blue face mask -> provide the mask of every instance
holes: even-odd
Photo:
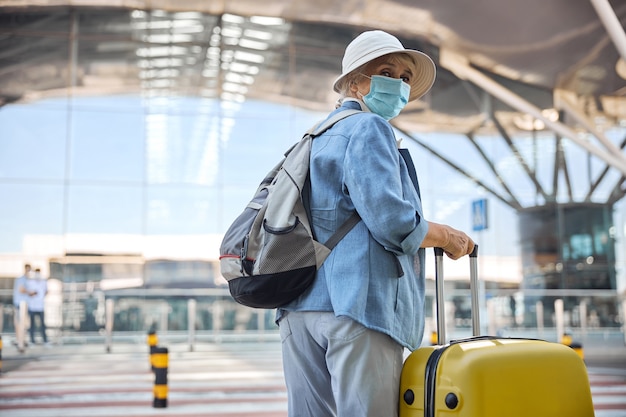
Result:
[[[399,79],[383,76],[375,75],[371,77],[370,90],[368,94],[363,97],[363,101],[372,112],[377,114],[387,120],[389,120],[397,116],[406,105],[410,95],[410,85]]]

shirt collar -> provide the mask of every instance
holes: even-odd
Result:
[[[359,105],[361,110],[368,112],[372,112],[371,111],[362,100],[356,98],[350,97],[345,97],[343,100],[342,105],[351,108],[357,108],[353,103],[355,103]]]

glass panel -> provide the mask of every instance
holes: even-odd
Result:
[[[7,179],[21,179],[53,181],[63,179],[65,174],[65,164],[68,112],[67,99],[53,99],[30,104],[11,105],[0,108],[0,174],[0,178]]]
[[[141,186],[73,185],[69,189],[67,233],[112,234],[116,233],[131,234],[141,234],[143,226],[142,205],[143,201]]]
[[[162,332],[188,330],[190,296],[195,297],[197,330],[206,330],[203,336],[254,329],[275,329],[272,311],[252,312],[233,303],[218,270],[217,251],[221,234],[251,197],[262,176],[280,160],[281,154],[331,109],[313,104],[327,101],[331,91],[314,87],[321,78],[332,86],[345,45],[353,38],[354,30],[321,24],[292,24],[276,19],[147,10],[70,8],[56,7],[44,11],[26,10],[2,27],[9,35],[2,42],[2,74],[17,74],[33,91],[24,97],[0,76],[2,96],[22,101],[0,107],[0,269],[0,302],[11,304],[11,284],[26,260],[40,263],[50,275],[51,332],[92,332],[92,337],[101,337],[107,302],[111,302],[115,331],[145,332],[152,325]],[[554,296],[531,292],[565,288],[614,289],[613,236],[623,239],[623,231],[609,235],[612,223],[610,210],[577,213],[552,206],[533,214],[521,213],[521,228],[515,227],[519,212],[497,199],[490,199],[489,229],[473,235],[488,256],[520,257],[520,244],[528,298],[501,283],[486,282],[487,290],[497,293],[498,309],[516,316],[518,325],[536,320],[537,302],[545,304],[545,323],[550,322]],[[498,178],[464,135],[424,134],[426,142],[474,177],[506,196],[503,179],[525,207],[546,203],[504,139],[498,136],[476,138],[499,173]],[[411,149],[421,182],[426,218],[471,231],[471,201],[486,194],[479,186],[406,138],[403,144]],[[553,185],[555,138],[549,134],[522,134],[512,139],[548,194]],[[593,158],[588,169],[585,152],[563,140],[574,197],[580,199],[604,167]],[[590,315],[599,326],[617,322],[610,296],[587,297]],[[450,297],[457,305],[457,325],[468,326],[467,287],[460,283]],[[599,196],[619,195],[620,174],[614,169],[596,189]],[[560,174],[558,201],[568,200],[566,178]],[[11,328],[13,308],[5,309],[5,328]],[[567,297],[566,308],[574,312],[579,299]],[[623,130],[612,137],[619,143]]]
[[[153,186],[148,189],[147,201],[146,234],[174,234],[178,235],[216,233],[217,223],[219,203],[214,192],[207,188],[187,186],[183,187],[161,187]]]
[[[103,97],[74,99],[72,113],[72,158],[70,164],[72,180],[132,182],[140,185],[144,177],[144,116],[137,97]]]
[[[34,251],[43,257],[49,249],[53,253],[60,248],[55,245],[50,246],[51,242],[46,236],[58,236],[62,233],[63,217],[63,187],[59,185],[50,185],[34,183],[0,183],[0,192],[3,202],[0,206],[0,253],[19,254]],[[20,273],[22,269],[20,265],[14,273]]]

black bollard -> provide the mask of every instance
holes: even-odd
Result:
[[[153,356],[152,363],[154,367],[155,380],[154,387],[154,393],[153,408],[167,408],[167,400],[168,388],[167,384],[168,362],[168,349],[164,347],[156,347]]]

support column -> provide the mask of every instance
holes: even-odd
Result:
[[[108,353],[111,352],[112,338],[113,325],[114,319],[114,299],[107,299],[105,302],[105,323],[106,345],[106,350]]]
[[[188,325],[188,343],[190,352],[194,351],[195,336],[196,318],[196,309],[197,303],[195,299],[189,299],[187,303]]]

